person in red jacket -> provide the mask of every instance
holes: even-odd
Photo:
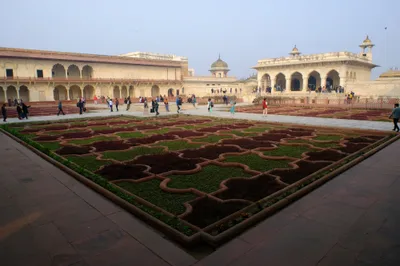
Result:
[[[264,98],[262,103],[263,111],[263,116],[266,116],[268,112],[267,111],[267,103],[266,98]]]

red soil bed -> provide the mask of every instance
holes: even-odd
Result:
[[[370,145],[371,144],[363,143],[345,143],[346,147],[342,147],[336,150],[339,150],[343,152],[351,154],[356,152]]]
[[[296,163],[299,167],[300,168],[292,169],[286,169],[274,170],[269,173],[280,177],[280,180],[288,184],[292,184],[317,171],[324,167],[325,167],[331,164],[330,162],[315,162],[315,163],[304,161],[298,161],[300,162]]]
[[[361,137],[358,137],[354,138],[349,138],[345,139],[349,141],[347,142],[354,143],[373,143],[376,141],[374,140],[369,139],[367,138]]]
[[[203,197],[190,202],[193,209],[191,213],[187,214],[183,219],[196,226],[200,228],[203,228],[216,222],[227,216],[240,210],[244,208],[249,205],[249,203],[243,202],[220,202],[215,200],[208,197]]]
[[[55,152],[61,155],[67,155],[74,154],[78,155],[90,153],[89,152],[91,148],[92,147],[84,146],[72,146],[66,145],[68,146],[63,146]]]
[[[160,126],[154,125],[139,125],[135,127],[133,127],[137,130],[142,130],[155,129],[159,129]]]
[[[273,130],[268,133],[276,133],[287,134],[291,136],[297,137],[306,136],[311,136],[314,131],[313,130],[293,129],[291,130]]]
[[[232,179],[228,180],[225,184],[228,188],[228,189],[217,194],[215,196],[219,198],[224,200],[231,199],[243,199],[251,201],[257,201],[278,191],[282,189],[286,186],[276,181],[276,178],[269,175],[264,174],[256,178],[246,179]]]
[[[83,131],[81,132],[74,132],[68,133],[61,135],[65,139],[84,138],[85,138],[93,136],[93,134],[91,132],[87,131]]]
[[[238,148],[233,146],[215,145],[210,145],[212,146],[207,146],[203,148],[197,149],[192,149],[184,150],[182,153],[185,158],[203,158],[212,160],[218,158],[220,154],[227,153],[235,152],[239,152],[242,151]]]
[[[127,149],[132,146],[126,143],[122,140],[119,141],[104,141],[96,142],[86,146],[90,146],[96,148],[96,151],[99,152],[111,150],[123,150]]]
[[[70,129],[68,128],[70,127],[66,125],[62,126],[64,125],[56,125],[54,126],[50,126],[43,128],[47,131],[62,130]]]
[[[45,141],[58,140],[56,139],[60,138],[60,136],[54,135],[53,136],[47,135],[41,135],[43,136],[39,136],[33,139],[36,141]]]
[[[306,159],[308,160],[313,161],[320,161],[318,160],[327,161],[337,161],[347,156],[346,154],[339,153],[335,151],[331,150],[322,150],[324,151],[311,152],[307,152],[306,155],[310,157]]]
[[[177,153],[165,153],[167,154],[141,156],[130,163],[133,164],[142,164],[147,165],[151,167],[151,172],[155,174],[159,174],[173,170],[178,170],[182,171],[195,169],[197,164],[204,161],[201,159],[187,159],[179,157]]]
[[[26,133],[35,133],[43,130],[43,128],[33,128],[29,129],[25,129],[21,131],[19,132],[23,134]]]
[[[198,136],[204,136],[204,133],[201,133],[193,131],[172,131],[165,134],[166,135],[177,136],[181,138],[193,137]]]
[[[252,149],[269,147],[273,147],[272,143],[262,140],[263,141],[250,139],[244,138],[240,138],[242,139],[226,139],[221,142],[226,145],[232,144],[233,145],[237,145],[244,149]]]
[[[278,133],[276,134],[272,133],[267,133],[260,136],[258,136],[251,138],[257,141],[273,141],[280,142],[280,140],[286,138],[291,137],[287,134]]]
[[[115,180],[124,179],[131,179],[136,180],[149,176],[149,174],[143,172],[148,169],[145,166],[141,165],[134,165],[116,164],[112,164],[106,166],[100,170],[99,169],[96,173],[102,176],[111,181]]]
[[[177,137],[173,135],[161,134],[157,134],[159,135],[154,135],[149,137],[143,138],[132,138],[128,140],[128,143],[132,145],[148,144],[152,144],[156,142],[156,141],[169,140],[177,139]]]
[[[112,134],[118,132],[127,132],[136,131],[132,128],[111,128],[109,129],[97,130],[93,133],[94,135],[105,134]]]

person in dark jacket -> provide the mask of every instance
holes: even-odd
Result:
[[[119,110],[118,111],[119,101],[117,97],[115,100],[116,111],[118,112]]]
[[[394,106],[394,110],[393,108],[391,115],[390,114],[389,119],[392,118],[393,118],[393,122],[394,126],[393,131],[395,131],[399,132],[399,128],[398,124],[400,117],[400,108],[398,103],[397,102]]]
[[[62,105],[62,101],[60,100],[58,104],[58,111],[57,115],[58,117],[61,112],[64,116],[65,114],[63,111]]]
[[[3,122],[8,122],[6,121],[7,119],[7,113],[6,104],[4,103],[1,108],[1,112],[3,117]]]
[[[23,113],[22,109],[20,105],[17,105],[16,109],[19,121],[20,119],[21,121],[23,114]]]
[[[81,100],[80,98],[77,104],[78,109],[79,107],[79,114],[82,115],[83,107],[83,102]]]
[[[28,106],[24,103],[22,101],[22,107],[23,117],[27,119],[28,119],[28,116],[29,112],[28,108],[30,108],[30,106]]]

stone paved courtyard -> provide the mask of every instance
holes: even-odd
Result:
[[[135,218],[19,144],[2,134],[0,138],[2,157],[0,164],[0,206],[2,215],[0,221],[0,256],[7,265],[215,265],[399,265],[399,236],[395,225],[400,223],[400,210],[397,206],[400,182],[398,159],[393,155],[400,147],[398,141],[329,182],[220,248],[210,255],[198,260],[196,254],[190,255]],[[390,122],[348,121],[340,120],[340,126],[386,130],[391,128]],[[290,120],[292,117],[272,116],[265,118],[249,114],[238,114],[234,117],[254,120]],[[204,108],[186,111],[186,113],[207,114]],[[297,121],[298,124],[318,123],[313,119]],[[215,111],[212,116],[231,116]],[[324,119],[326,124],[332,125],[334,120]],[[87,116],[104,116],[103,112]],[[35,117],[31,120],[47,119]],[[68,115],[69,119],[78,115]]]

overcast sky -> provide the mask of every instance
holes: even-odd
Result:
[[[42,0],[38,1],[28,0],[1,1],[0,27],[1,31],[0,46],[112,55],[136,51],[152,52],[181,55],[189,57],[189,67],[195,69],[197,75],[209,75],[210,64],[217,59],[220,52],[222,59],[228,63],[231,70],[230,74],[239,78],[246,77],[255,72],[251,69],[259,59],[286,56],[295,44],[303,54],[344,51],[359,52],[359,45],[368,34],[375,45],[373,52],[374,62],[381,66],[372,72],[374,78],[391,67],[400,67],[400,53],[397,48],[400,44],[400,0],[304,0],[300,1],[288,0],[203,0],[199,1],[163,0],[152,1],[124,0],[70,0],[66,1]]]

